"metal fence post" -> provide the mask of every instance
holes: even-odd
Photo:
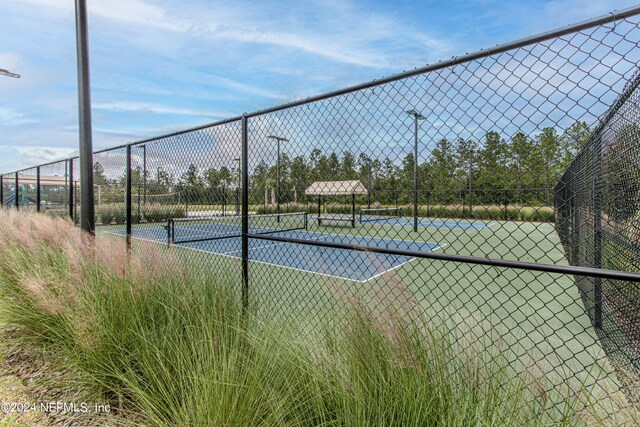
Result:
[[[598,268],[602,268],[602,194],[604,184],[602,180],[602,139],[596,146],[596,161],[594,179],[594,260],[593,267]],[[594,323],[596,328],[602,328],[602,279],[597,276],[594,280]]]
[[[141,220],[141,198],[140,189],[141,185],[138,181],[137,188],[137,221],[135,221],[139,224]]]
[[[0,207],[4,208],[4,190],[3,175],[0,175]]]
[[[413,231],[416,232],[418,231],[418,169],[418,121],[420,116],[416,115],[414,119],[414,154],[413,177]]]
[[[16,172],[15,175],[15,192],[14,190],[15,198],[15,206],[16,210],[19,210],[19,181],[18,172]]]
[[[69,159],[68,167],[68,171],[69,199],[68,201],[69,215],[72,220],[74,220],[74,182],[73,167],[74,161],[73,159]]]
[[[242,135],[242,145],[241,149],[242,167],[242,228],[242,251],[241,255],[242,263],[242,301],[243,309],[247,310],[249,299],[248,252],[248,164],[248,120],[245,114],[241,119]]]
[[[41,173],[40,166],[37,166],[36,171],[36,202],[37,206],[36,208],[37,212],[41,212],[41,183],[40,185],[41,179]]]
[[[132,192],[131,159],[131,147],[129,144],[126,148],[126,195],[125,199],[126,219],[126,240],[127,248],[130,249],[131,247],[132,221]]]

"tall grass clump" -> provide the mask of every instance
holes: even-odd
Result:
[[[81,388],[89,399],[109,403],[138,425],[247,425],[314,426],[375,425],[466,426],[475,425],[524,426],[581,424],[577,393],[557,396],[534,385],[530,378],[509,369],[507,349],[491,353],[479,344],[461,346],[457,330],[433,324],[423,316],[413,314],[410,321],[390,308],[378,317],[357,299],[349,302],[346,312],[341,311],[314,326],[261,318],[250,307],[243,311],[232,278],[234,271],[203,270],[197,260],[180,258],[179,252],[167,252],[160,246],[142,243],[128,256],[123,241],[100,236],[95,242],[66,220],[3,211],[0,216],[0,314],[3,321],[21,330],[15,344],[40,348],[51,363],[75,373],[63,379],[62,387]]]

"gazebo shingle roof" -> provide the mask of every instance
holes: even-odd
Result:
[[[363,194],[367,194],[367,188],[358,180],[351,180],[349,181],[318,181],[313,183],[306,189],[305,193],[309,195],[344,195]]]

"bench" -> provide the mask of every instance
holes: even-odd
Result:
[[[352,227],[355,227],[355,218],[340,217],[336,217],[318,216],[317,218],[319,227],[321,224],[322,226],[322,221],[331,221],[346,222],[350,222]]]

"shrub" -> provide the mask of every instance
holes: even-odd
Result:
[[[173,206],[149,205],[145,208],[143,218],[148,222],[152,223],[157,222],[161,222],[165,221],[170,218],[180,218],[185,216],[185,211],[183,207],[179,206]]]
[[[126,223],[126,212],[123,210],[117,210],[113,213],[116,224],[121,225]]]
[[[114,213],[109,209],[104,209],[99,212],[100,222],[103,225],[109,225],[113,222],[114,218]]]

